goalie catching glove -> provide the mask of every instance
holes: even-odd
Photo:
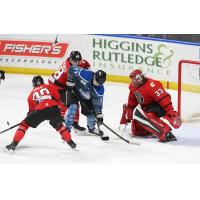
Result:
[[[123,111],[122,116],[120,122],[120,124],[126,124],[131,123],[133,114],[133,108],[129,106],[128,106],[125,104],[123,104]]]
[[[176,129],[180,127],[182,123],[180,115],[178,114],[179,113],[173,110],[170,110],[170,112],[169,110],[163,118],[166,118],[164,119],[168,120],[172,127],[176,128]]]

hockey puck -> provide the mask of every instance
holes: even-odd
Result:
[[[102,136],[101,139],[105,141],[108,140],[109,140],[109,136]]]

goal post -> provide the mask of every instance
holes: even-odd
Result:
[[[180,60],[178,66],[178,101],[177,103],[178,111],[182,117],[185,121],[190,120],[200,120],[200,61],[186,60]]]

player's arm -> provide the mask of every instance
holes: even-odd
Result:
[[[89,69],[90,68],[90,64],[87,60],[83,59],[80,61],[78,66],[85,69]]]
[[[151,81],[148,90],[149,90],[151,95],[155,101],[156,102],[167,112],[170,110],[174,110],[171,99],[171,95],[165,91],[165,90],[161,82],[157,81]]]
[[[171,95],[168,93],[167,93],[163,87],[163,86],[160,82],[156,81],[154,83],[154,81],[150,83],[150,87],[151,87],[149,90],[151,89],[152,93],[152,96],[157,103],[166,111],[164,118],[167,119],[174,128],[179,128],[181,126],[182,122],[181,123],[181,118],[177,111],[175,111],[173,105],[172,106]]]
[[[98,125],[101,125],[103,122],[103,114],[102,112],[103,104],[104,88],[102,84],[101,86],[99,86],[95,87],[93,92],[92,99],[93,106],[94,110],[94,113],[96,117]]]
[[[27,98],[29,110],[27,114],[28,114],[34,110],[34,104],[32,92],[31,93],[28,98],[28,100]]]
[[[133,113],[134,108],[137,106],[137,101],[132,90],[133,89],[131,84],[130,83],[129,88],[130,92],[129,90],[128,102],[127,104],[123,104],[123,110],[120,122],[120,124],[126,124],[131,122],[132,121]]]
[[[60,101],[61,98],[59,93],[57,89],[55,89],[55,88],[48,85],[44,86],[48,88],[46,89],[48,89],[53,100]]]
[[[80,68],[75,66],[71,66],[68,71],[68,75],[67,82],[66,84],[68,88],[72,88],[75,87],[75,82],[77,77],[78,77],[80,70]]]

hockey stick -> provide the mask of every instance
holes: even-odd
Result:
[[[17,124],[11,127],[0,132],[0,134],[1,134],[10,130],[20,125],[20,123]]]
[[[100,134],[99,134],[94,133],[99,136],[100,136],[102,140],[109,140],[109,136],[104,136]],[[97,124],[98,129],[99,133],[101,132],[99,125]]]
[[[108,126],[104,123],[101,125],[103,125],[109,130],[116,135],[121,139],[127,143],[136,145],[140,145],[140,143],[133,142],[128,140],[124,138],[118,134]]]
[[[79,97],[75,92],[73,89],[72,92],[74,95],[75,96],[77,97],[80,102],[81,102],[88,112],[92,112],[90,110],[85,104]],[[108,140],[109,140],[109,136],[103,136],[103,135],[96,133],[91,133],[98,136],[103,140],[105,141]],[[99,126],[97,123],[97,125],[99,132],[100,133],[101,131]],[[93,113],[94,115],[94,110]]]
[[[101,124],[103,125],[113,133],[119,137],[119,138],[123,140],[127,143],[131,144],[140,145],[139,143],[134,142],[127,140],[118,134],[104,123]],[[81,99],[76,95],[74,91],[73,92],[73,93],[79,100],[84,106],[88,111],[90,111],[88,107],[87,107],[83,101],[81,101]],[[110,138],[108,136],[105,136],[106,139],[103,139],[103,136],[101,136],[102,141],[103,140],[108,140]],[[99,127],[98,125],[98,128],[100,131]],[[107,137],[109,138],[107,139],[106,137]],[[94,110],[93,113],[94,115]],[[100,136],[99,133],[98,135]]]

